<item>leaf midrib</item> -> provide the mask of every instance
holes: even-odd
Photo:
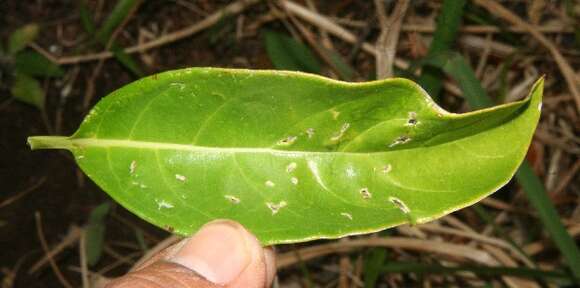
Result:
[[[230,147],[214,147],[200,146],[188,144],[182,144],[162,142],[155,142],[135,140],[110,139],[96,138],[78,138],[76,139],[69,139],[71,148],[104,147],[102,148],[117,147],[136,148],[158,150],[171,150],[197,152],[228,153],[264,153],[289,155],[304,154],[318,155],[337,154],[346,155],[350,154],[357,155],[383,154],[398,151],[398,150],[374,152],[352,152],[330,151],[307,151],[285,150],[280,150],[269,148]]]

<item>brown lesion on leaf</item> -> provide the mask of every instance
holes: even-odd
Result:
[[[275,185],[276,184],[272,181],[270,180],[266,180],[268,181],[265,181],[265,186],[270,187],[274,187]]]
[[[224,198],[230,202],[234,204],[239,204],[241,200],[239,198],[232,195],[224,195]]]
[[[293,172],[297,167],[297,163],[296,162],[292,162],[288,164],[286,168],[286,172],[289,173]]]
[[[363,199],[368,199],[372,198],[372,194],[371,193],[367,187],[366,187],[359,189],[359,192],[361,195]]]
[[[129,172],[130,174],[134,174],[136,170],[137,164],[138,163],[134,160],[130,163],[129,168]]]
[[[407,205],[401,200],[399,198],[393,197],[389,197],[389,201],[395,205],[393,206],[395,206],[405,214],[409,214],[411,212]]]
[[[315,133],[315,129],[313,128],[309,128],[305,131],[306,133],[308,138],[312,138],[313,137]]]
[[[279,203],[267,202],[266,201],[266,206],[271,210],[272,214],[273,215],[277,214],[281,208],[287,206],[287,202],[285,201],[280,201]]]
[[[387,174],[392,170],[392,166],[391,164],[387,164],[383,166],[381,170],[383,172],[381,173]]]
[[[406,126],[414,127],[419,124],[419,121],[417,120],[417,116],[416,112],[409,112],[408,116],[408,120],[407,121]]]
[[[297,139],[297,137],[295,136],[289,136],[280,140],[279,140],[277,144],[280,145],[287,146],[293,144]]]
[[[403,144],[407,143],[412,140],[411,139],[408,135],[403,135],[398,137],[388,146],[391,147],[392,147]]]
[[[345,217],[350,220],[353,220],[353,218],[351,214],[349,213],[343,212],[341,213],[340,214],[340,215]]]
[[[297,185],[299,181],[297,177],[293,177],[291,178],[291,182],[293,185]]]
[[[341,139],[345,133],[349,128],[350,127],[350,123],[344,123],[341,128],[339,132],[336,133],[331,137],[331,141],[337,141]]]

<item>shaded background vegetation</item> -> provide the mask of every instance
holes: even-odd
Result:
[[[369,236],[352,237],[338,241],[321,241],[279,247],[279,287],[440,287],[445,286],[540,287],[573,286],[580,277],[580,256],[576,239],[580,233],[579,137],[580,77],[580,2],[572,0],[552,1],[545,0],[343,1],[286,0],[256,1],[163,0],[155,1],[121,0],[114,1],[0,0],[0,184],[0,271],[2,287],[25,287],[100,286],[109,279],[125,272],[150,251],[177,239],[137,218],[116,204],[79,171],[70,155],[58,152],[30,152],[25,140],[28,135],[73,133],[88,110],[101,98],[125,84],[147,75],[181,67],[202,66],[298,70],[349,81],[363,81],[395,76],[411,78],[419,82],[446,110],[462,112],[525,98],[533,81],[545,74],[546,80],[543,115],[526,160],[514,181],[479,204],[433,222],[415,227],[404,226]]]

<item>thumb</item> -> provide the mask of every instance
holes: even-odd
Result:
[[[271,248],[263,248],[255,237],[238,223],[226,220],[221,220],[207,223],[193,236],[182,241],[167,249],[160,255],[153,256],[152,259],[159,259],[146,266],[128,274],[109,283],[108,288],[135,287],[145,287],[149,288],[172,287],[186,288],[237,287],[261,288],[271,286],[275,273],[275,263],[274,254]]]

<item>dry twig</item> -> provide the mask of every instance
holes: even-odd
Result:
[[[82,229],[80,237],[79,246],[79,251],[81,271],[81,275],[83,288],[89,288],[89,281],[88,277],[89,277],[87,261],[86,250],[86,230]]]
[[[43,232],[41,216],[39,212],[36,212],[35,215],[37,231],[38,236],[42,247],[54,273],[62,285],[67,288],[72,288],[72,286],[64,276],[58,267],[51,254]]]
[[[42,177],[34,183],[34,184],[22,191],[17,193],[9,198],[5,199],[0,202],[0,208],[2,208],[9,205],[13,203],[32,192],[42,186],[46,180],[46,177]]]
[[[259,0],[238,0],[215,12],[199,22],[177,31],[170,33],[148,42],[126,48],[124,52],[128,54],[145,52],[145,51],[162,46],[186,38],[195,34],[212,26],[221,20],[224,16],[239,14],[247,8],[261,1]],[[49,59],[60,65],[67,65],[103,59],[111,58],[114,53],[107,51],[86,55],[63,57],[57,58],[51,55]],[[48,52],[44,51],[43,54],[47,57]]]
[[[409,5],[409,0],[399,0],[396,5],[389,19],[387,19],[383,0],[375,0],[375,4],[377,12],[377,17],[381,27],[381,33],[377,41],[376,48],[377,52],[376,59],[376,74],[378,79],[393,77],[393,65],[395,58],[401,25],[404,18],[404,16]]]
[[[499,3],[495,1],[483,0],[475,0],[475,3],[486,9],[491,13],[500,17],[510,22],[515,25],[523,28],[526,30],[551,53],[554,59],[558,65],[568,85],[568,87],[576,102],[576,107],[578,111],[580,108],[580,91],[578,81],[574,71],[568,62],[563,56],[555,45],[532,25],[524,21],[517,15],[505,8]]]
[[[55,246],[52,250],[46,253],[43,258],[38,261],[28,270],[28,274],[33,274],[41,268],[58,254],[67,247],[71,245],[77,241],[80,237],[80,233],[81,229],[76,226],[72,226],[69,230],[68,234],[61,240],[59,244]]]
[[[386,247],[432,253],[461,259],[474,261],[478,263],[493,266],[497,265],[496,260],[491,257],[487,252],[474,248],[461,245],[430,240],[417,239],[405,237],[371,238],[368,237],[360,239],[329,243],[307,247],[291,252],[285,253],[278,255],[277,264],[278,269],[283,269],[300,261],[296,254],[297,253],[303,261],[307,261],[311,259],[334,253],[344,253],[365,247]]]

